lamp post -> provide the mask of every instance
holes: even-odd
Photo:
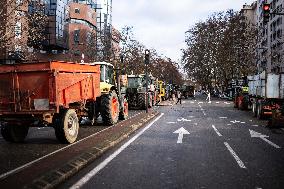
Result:
[[[145,51],[145,61],[144,59],[145,65],[145,69],[146,85],[146,113],[148,113],[148,107],[149,101],[148,97],[149,99],[148,88],[148,65],[150,62],[150,52],[147,48]]]

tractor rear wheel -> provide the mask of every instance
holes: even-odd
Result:
[[[14,142],[19,143],[23,142],[26,137],[28,133],[29,128],[28,126],[18,125],[5,124],[1,126],[1,133],[4,139],[9,142]]]
[[[119,118],[120,120],[124,120],[128,118],[128,102],[126,98],[124,98],[122,104],[123,102],[123,105],[122,109],[119,114]]]
[[[56,137],[61,143],[70,144],[76,141],[78,135],[79,129],[79,121],[75,110],[73,109],[68,109],[64,110],[58,115],[54,117],[53,123]]]
[[[113,91],[108,94],[106,94],[102,95],[101,100],[101,114],[103,122],[108,125],[112,125],[117,123],[118,122],[119,114],[119,102],[118,97],[115,91]]]
[[[138,93],[138,107],[142,109],[146,109],[146,95],[144,93],[140,93],[139,95]]]

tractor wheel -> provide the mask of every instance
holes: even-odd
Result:
[[[139,95],[138,93],[138,107],[142,109],[146,109],[146,95],[144,93],[140,93]]]
[[[128,102],[126,98],[124,98],[123,101],[123,107],[122,111],[120,111],[119,115],[119,119],[122,120],[124,120],[128,118]]]
[[[262,105],[260,104],[258,104],[257,107],[257,118],[259,119],[263,119],[264,117],[262,109]]]
[[[15,125],[5,124],[1,126],[1,133],[4,139],[9,142],[14,142],[19,143],[23,142],[26,137],[28,133],[29,127],[27,126],[19,125]]]
[[[54,117],[53,124],[55,131],[56,138],[62,143],[69,144],[70,144],[76,141],[78,135],[79,129],[79,121],[76,113],[74,109],[66,109],[68,110],[63,110],[60,114]]]
[[[252,108],[253,116],[256,117],[257,115],[257,107],[255,102],[252,103]]]
[[[115,91],[113,91],[108,94],[106,94],[102,95],[101,100],[101,114],[103,122],[108,125],[112,125],[117,123],[118,122],[119,114],[119,101],[117,95]]]

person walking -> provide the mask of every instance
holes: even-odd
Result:
[[[177,91],[177,97],[178,99],[176,103],[177,105],[179,101],[181,105],[181,92],[179,91]]]
[[[207,93],[207,95],[206,102],[208,99],[208,103],[211,103],[210,91],[208,89],[206,93]]]

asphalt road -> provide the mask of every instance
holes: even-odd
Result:
[[[59,143],[55,136],[54,129],[49,127],[43,127],[39,128],[30,128],[28,135],[24,143],[16,144],[18,143],[10,143],[5,141],[2,136],[0,132],[0,176],[6,173],[32,161],[36,160],[42,157],[68,146],[68,145]],[[82,139],[95,133],[107,128],[108,127],[103,125],[97,126],[92,126],[87,123],[80,126],[78,140]],[[143,110],[130,110],[129,113],[129,117],[133,116],[141,112]]]
[[[141,130],[140,136],[124,144],[122,149],[118,149],[107,154],[65,183],[58,188],[62,189],[67,188],[94,188],[99,189],[112,188],[116,189],[163,188],[234,188],[238,189],[243,188],[259,189],[284,188],[284,131],[281,129],[269,129],[265,126],[268,121],[261,121],[253,118],[251,112],[235,110],[231,102],[213,100],[211,103],[205,102],[204,99],[190,100],[183,101],[183,105],[164,106],[159,109],[164,115],[146,130]],[[179,137],[179,134],[174,132],[183,127],[185,134]]]

